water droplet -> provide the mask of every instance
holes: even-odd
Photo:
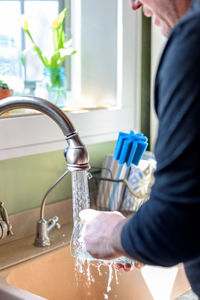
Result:
[[[107,292],[110,292],[111,290],[111,284],[113,277],[112,272],[113,274],[112,269],[112,264],[110,264],[109,267],[109,275],[107,288]]]

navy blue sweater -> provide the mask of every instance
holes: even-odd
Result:
[[[132,257],[147,264],[165,266],[171,266],[181,262],[187,262],[200,256],[200,150],[200,8],[198,7],[187,14],[173,29],[168,40],[160,61],[155,82],[155,108],[159,121],[159,128],[155,151],[155,155],[157,162],[157,169],[155,173],[155,182],[152,188],[150,198],[126,224],[122,230],[121,239],[124,250]]]

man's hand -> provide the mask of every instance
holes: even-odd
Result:
[[[126,222],[126,218],[122,214],[118,212],[102,212],[90,209],[87,209],[80,212],[80,217],[83,223],[85,224],[83,230],[83,240],[85,244],[86,249],[93,257],[101,259],[113,259],[122,256],[127,256],[122,247],[121,242],[121,231],[125,222]]]

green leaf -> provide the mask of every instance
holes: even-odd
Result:
[[[24,51],[20,56],[20,60],[23,66],[25,66],[25,56]]]
[[[56,35],[55,40],[57,40],[56,46],[55,50],[59,50],[60,48],[64,48],[65,39],[65,35],[63,27],[63,24],[66,13],[68,9],[66,8],[64,8],[58,16],[58,19],[59,25],[56,29]]]
[[[68,9],[69,8],[65,8],[59,13],[58,17],[59,25],[59,27],[62,26],[66,13]]]
[[[35,52],[36,50],[36,52],[41,60],[44,66],[47,67],[48,67],[47,63],[47,59],[43,57],[42,52],[38,46],[36,45],[35,44],[32,48]]]
[[[24,30],[29,37],[32,43],[35,44],[33,39],[28,29],[26,30]]]
[[[57,53],[53,53],[55,54],[51,57],[50,62],[49,68],[50,67],[54,67],[59,66],[60,58],[60,52],[58,51],[55,52]]]
[[[45,62],[44,66],[47,67],[48,67],[50,63],[48,59],[44,56],[43,57]]]
[[[62,30],[61,35],[61,47],[59,48],[64,48],[65,39],[65,35],[64,30]]]
[[[57,29],[57,50],[61,48],[64,48],[65,38],[65,34],[63,28],[64,27],[60,27],[58,28]]]
[[[59,49],[60,57],[59,63],[58,66],[61,66],[64,61],[68,55],[69,56],[70,56],[76,53],[76,51],[74,50],[70,47],[66,49],[65,48]]]
[[[53,29],[53,39],[54,51],[58,50],[57,49],[57,29]]]
[[[65,40],[65,33],[63,29],[61,38],[62,40],[62,48],[64,48]]]
[[[29,47],[24,50],[23,51],[20,57],[20,59],[22,63],[23,67],[25,64],[25,58],[27,53],[31,50],[32,50],[32,46],[30,47]]]

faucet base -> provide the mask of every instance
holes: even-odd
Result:
[[[40,219],[37,223],[37,233],[34,245],[39,247],[43,247],[50,246],[50,240],[48,236],[48,224],[46,220],[44,219]]]

